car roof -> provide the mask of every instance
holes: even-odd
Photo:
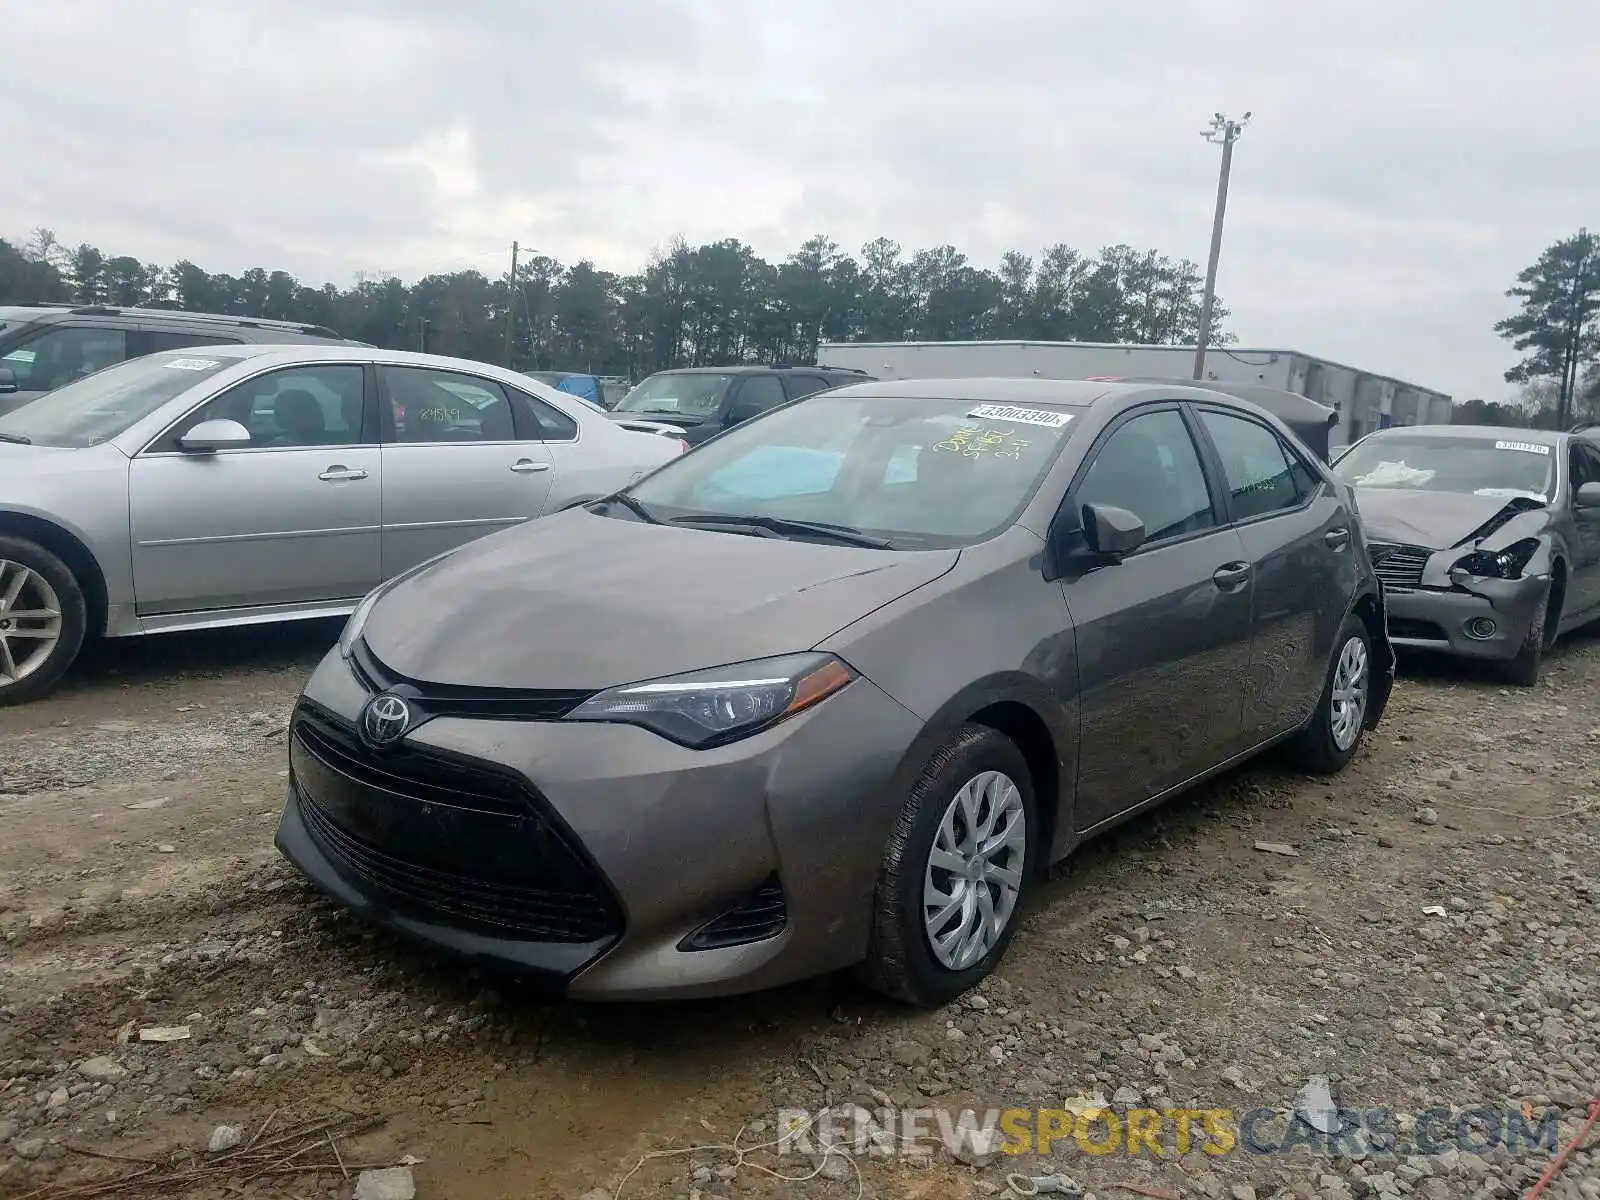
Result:
[[[1559,446],[1567,435],[1558,431],[1482,425],[1464,425],[1446,424],[1436,425],[1393,426],[1370,433],[1367,438],[1383,437],[1387,435],[1422,435],[1432,437],[1457,437],[1463,440],[1511,440],[1540,445]]]
[[[853,369],[795,364],[748,364],[714,365],[667,368],[651,373],[653,375],[706,374],[798,373],[813,373],[825,375],[859,378],[865,377],[865,373]]]
[[[206,327],[224,326],[250,336],[278,334],[343,342],[348,340],[333,329],[306,322],[233,314],[222,314],[139,306],[111,306],[100,304],[39,304],[0,307],[0,322],[35,323],[80,316],[124,318],[167,324]]]

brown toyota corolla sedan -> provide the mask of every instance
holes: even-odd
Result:
[[[1316,773],[1342,769],[1382,715],[1394,673],[1381,591],[1347,489],[1280,422],[1252,403],[1185,386],[970,379],[863,383],[807,397],[733,429],[613,496],[482,539],[393,579],[366,599],[307,686],[292,722],[290,786],[277,844],[324,891],[363,915],[455,954],[512,966],[583,998],[674,997],[745,991],[850,966],[894,997],[935,1005],[971,987],[1000,961],[1032,882],[1086,839],[1255,753],[1277,745]]]

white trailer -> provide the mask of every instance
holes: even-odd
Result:
[[[1003,377],[1082,379],[1101,377],[1157,377],[1185,380],[1192,378],[1194,348],[1178,346],[1014,341],[821,343],[817,365],[858,370],[879,379]],[[1454,406],[1451,396],[1292,350],[1227,347],[1209,349],[1206,356],[1205,375],[1211,381],[1261,384],[1302,395],[1338,410],[1341,419],[1331,438],[1335,444],[1346,443],[1386,425],[1449,424]]]

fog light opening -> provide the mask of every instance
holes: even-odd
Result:
[[[1491,618],[1479,616],[1468,620],[1464,626],[1464,631],[1468,637],[1478,640],[1488,640],[1496,634],[1498,627],[1495,621]]]

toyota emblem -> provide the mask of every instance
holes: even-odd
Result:
[[[412,712],[405,700],[395,694],[383,694],[373,698],[367,704],[362,715],[362,729],[367,739],[373,744],[379,746],[392,744],[405,734],[412,722]]]

